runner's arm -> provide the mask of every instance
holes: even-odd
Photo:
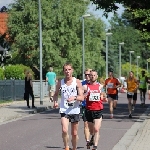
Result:
[[[87,85],[84,85],[82,86],[84,98],[85,100],[87,96]]]
[[[54,101],[58,101],[58,97],[61,85],[61,81],[60,80],[57,82],[56,89],[53,99]]]
[[[78,101],[84,101],[83,88],[81,83],[80,80],[77,79],[76,81],[77,83],[77,87],[78,95],[74,98]]]

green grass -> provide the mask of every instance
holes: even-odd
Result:
[[[12,100],[0,100],[0,104],[10,103],[14,101]]]

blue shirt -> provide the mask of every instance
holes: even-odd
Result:
[[[87,83],[87,80],[83,80],[85,81],[82,81],[82,86],[85,85],[87,85],[88,81]],[[86,105],[86,100],[82,101],[82,106],[85,107]]]
[[[56,83],[56,74],[53,72],[48,72],[46,75],[47,80],[48,78],[48,85],[55,85]]]

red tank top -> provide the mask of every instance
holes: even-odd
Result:
[[[88,84],[87,87],[87,92],[86,105],[86,109],[89,110],[102,110],[103,108],[103,104],[100,97],[101,90],[100,89],[100,85],[99,84],[93,85]]]

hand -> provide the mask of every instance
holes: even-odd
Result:
[[[75,96],[72,96],[66,101],[70,102],[75,100]]]
[[[108,102],[108,98],[104,97],[102,101],[104,102]]]

